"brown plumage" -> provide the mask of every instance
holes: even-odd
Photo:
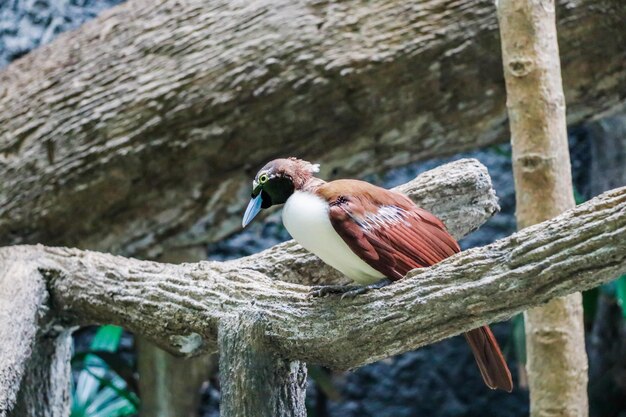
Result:
[[[430,266],[460,251],[458,244],[439,219],[427,211],[418,207],[406,196],[358,180],[338,180],[316,187],[314,192],[326,200],[330,205],[329,214],[331,223],[337,232],[357,255],[372,267],[394,281],[405,276],[411,269]],[[493,334],[487,325],[464,334],[471,348],[485,383],[492,389],[499,388],[510,392],[512,388],[511,374]]]
[[[417,206],[406,196],[357,180],[338,180],[327,183],[313,176],[318,169],[317,165],[294,158],[272,160],[258,172],[253,185],[252,199],[244,217],[243,225],[247,224],[261,208],[286,203],[283,213],[283,222],[294,238],[337,269],[343,270],[351,279],[364,281],[384,276],[394,281],[403,278],[411,269],[431,266],[461,251],[458,243],[447,231],[444,225],[436,216]],[[497,342],[488,325],[465,333],[485,383],[491,388],[499,388],[510,392],[512,388],[511,375]],[[333,230],[341,237],[336,239]],[[296,231],[302,240],[293,235]]]

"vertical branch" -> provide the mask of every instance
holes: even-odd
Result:
[[[141,376],[139,383],[141,398],[141,404],[140,417],[193,417],[197,415],[200,402],[202,382],[209,379],[210,375],[217,367],[212,355],[206,355],[190,358],[179,358],[159,348],[149,341],[138,336],[136,338],[138,369]]]
[[[27,365],[26,372],[22,381],[15,408],[9,415],[15,417],[68,417],[70,412],[71,347],[72,343],[71,332],[63,331],[58,334],[42,334],[37,339]]]
[[[274,352],[265,335],[265,323],[259,315],[245,315],[223,320],[220,324],[218,339],[220,355],[219,368],[222,393],[220,408],[222,417],[306,417],[305,401],[306,367],[304,363],[297,361],[291,361],[281,358]]]
[[[0,253],[0,417],[12,416],[17,417],[64,417],[69,415],[70,353],[71,341],[70,332],[63,329],[56,330],[48,303],[48,294],[44,278],[38,270],[28,262],[17,259],[21,248]]]
[[[554,0],[499,0],[498,5],[498,16],[500,27],[504,70],[507,93],[507,105],[510,123],[516,195],[518,227],[523,228],[551,218],[574,206],[565,116],[565,103],[563,94],[555,20]],[[577,294],[553,300],[543,307],[531,309],[526,314],[526,329],[528,360],[527,366],[531,396],[531,416],[584,416],[588,415],[587,384],[587,359],[585,351],[581,296]]]

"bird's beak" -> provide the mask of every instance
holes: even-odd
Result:
[[[242,227],[245,228],[261,210],[262,200],[261,192],[257,196],[252,198],[249,203],[243,217],[242,223]]]

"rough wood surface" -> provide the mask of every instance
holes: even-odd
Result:
[[[245,313],[261,313],[267,322],[267,336],[283,357],[321,364],[336,369],[353,368],[451,336],[486,323],[500,320],[556,297],[593,287],[626,271],[626,187],[606,193],[556,218],[528,228],[490,245],[465,251],[431,268],[412,271],[406,278],[388,287],[349,300],[336,297],[312,299],[307,296],[309,287],[289,283],[244,267],[237,261],[174,265],[143,261],[95,252],[37,246],[19,246],[0,249],[3,256],[18,264],[24,263],[44,272],[56,311],[68,324],[113,323],[145,336],[174,353],[188,355],[215,350],[219,321]]]
[[[297,360],[286,360],[278,356],[276,351],[267,335],[267,323],[261,312],[252,312],[221,320],[218,333],[220,360],[219,364],[221,394],[220,417],[306,417],[305,394],[307,373],[305,364]]]
[[[555,0],[498,0],[498,14],[502,44],[502,53],[507,94],[507,106],[510,124],[516,200],[516,217],[519,229],[550,219],[575,206],[569,154],[565,105],[555,19]],[[545,305],[525,311],[525,325],[527,360],[526,367],[530,392],[531,417],[584,417],[588,415],[587,375],[588,363],[585,345],[582,298],[579,292],[560,298],[555,298]]]
[[[316,0],[226,1],[131,0],[15,62],[0,74],[0,245],[40,242],[76,246],[153,259],[171,248],[219,238],[238,230],[251,176],[267,159],[292,154],[321,161],[324,176],[351,176],[386,169],[421,158],[450,153],[506,140],[505,98],[493,0],[466,2],[451,0],[361,2],[352,0],[337,3]],[[571,122],[623,107],[626,82],[624,37],[626,12],[621,0],[560,0],[558,12],[564,76]]]
[[[30,251],[17,248],[9,251],[0,250],[0,341],[0,417],[31,417],[66,417],[69,413],[70,359],[71,338],[69,329],[63,327],[58,324],[51,309],[47,285],[47,278],[37,270],[37,265],[28,261]],[[14,262],[22,255],[25,262]]]
[[[447,164],[419,175],[416,179],[398,187],[398,191],[405,192],[419,204],[432,211],[446,221],[451,232],[457,237],[461,237],[479,227],[498,210],[497,200],[486,168],[476,160],[466,159]],[[15,358],[15,366],[8,362],[0,365],[0,374],[6,383],[19,381],[24,374],[23,361],[27,359],[27,350],[34,342],[33,336],[23,335],[17,338],[10,336],[16,331],[33,332],[38,328],[37,323],[33,323],[34,311],[42,303],[35,295],[45,290],[44,281],[19,278],[24,274],[37,271],[20,269],[23,265],[14,265],[7,259],[1,258],[0,268],[14,268],[1,276],[3,305],[4,310],[0,324],[3,340],[15,340],[21,343],[15,346],[8,344],[2,347],[8,352],[14,352],[16,356],[6,354],[6,358]],[[275,247],[260,255],[241,259],[238,267],[267,274],[279,279],[307,284],[341,282],[342,278],[334,271],[326,267],[317,259],[292,241]],[[55,386],[57,391],[42,390],[30,392],[28,387],[34,387],[38,384],[28,385],[24,391],[33,394],[45,393],[49,403],[56,401],[62,403],[67,396],[68,379],[64,387],[61,382]],[[188,348],[190,354],[198,347],[194,344],[198,339],[193,335],[189,338],[179,338],[180,345],[179,354]],[[147,407],[154,412],[166,412],[157,399],[165,395],[147,396]],[[45,327],[43,337],[42,352],[49,350],[57,335]],[[0,394],[0,403],[13,401],[14,391],[10,390]],[[36,394],[30,404],[44,404]],[[158,390],[165,388],[163,384],[156,383],[151,387]],[[181,255],[179,251],[176,258],[169,256],[172,261],[181,262]],[[141,388],[150,388],[150,384],[140,384]],[[13,256],[17,253],[12,250],[9,255]],[[194,255],[186,254],[186,259]],[[35,365],[40,362],[34,358]],[[190,401],[184,401],[188,407]],[[194,396],[187,395],[187,400]],[[11,303],[14,299],[19,302]]]

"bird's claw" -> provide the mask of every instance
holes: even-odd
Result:
[[[335,285],[313,286],[308,295],[310,297],[323,297],[334,294],[341,295],[341,299],[348,298],[353,298],[359,295],[364,294],[373,289],[379,289],[391,283],[390,279],[384,279],[376,283],[364,286],[354,285]]]
[[[360,289],[362,287],[354,285],[321,285],[319,286],[312,286],[309,292],[308,296],[312,298],[325,297],[334,294],[343,294],[342,299],[346,293]]]

